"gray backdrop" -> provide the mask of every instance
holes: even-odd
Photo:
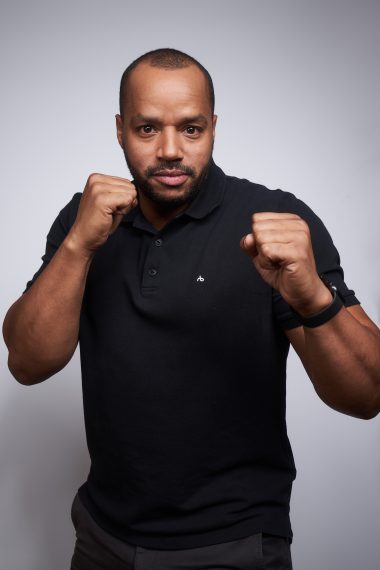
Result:
[[[123,155],[116,142],[114,123],[119,79],[124,68],[141,53],[159,47],[176,47],[194,55],[208,68],[215,81],[218,122],[215,160],[226,172],[296,193],[322,217],[340,251],[348,284],[355,289],[366,310],[378,324],[380,306],[378,253],[380,92],[379,85],[379,0],[179,1],[93,1],[3,0],[1,6],[1,194],[2,317],[39,265],[47,232],[56,214],[76,191],[81,191],[91,171],[127,176]],[[74,540],[69,515],[72,497],[87,475],[88,462],[83,425],[79,364],[77,354],[66,369],[45,383],[29,388],[16,384],[6,369],[6,349],[1,345],[0,447],[0,568],[6,570],[67,570]],[[332,411],[319,400],[294,353],[289,360],[288,425],[298,470],[291,506],[295,536],[293,550],[295,570],[377,570],[380,566],[379,417],[367,423]]]

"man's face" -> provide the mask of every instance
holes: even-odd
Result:
[[[153,67],[143,62],[133,70],[128,82],[126,99],[123,108],[123,118],[116,116],[118,140],[123,149],[128,166],[139,190],[145,198],[159,207],[168,209],[177,208],[190,202],[196,193],[209,165],[212,154],[216,120],[216,116],[211,114],[210,104],[206,80],[201,71],[194,65],[182,69],[168,70]]]

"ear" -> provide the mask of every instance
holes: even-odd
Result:
[[[122,117],[118,114],[115,115],[116,122],[117,138],[120,145],[123,149],[123,121]]]
[[[212,123],[213,137],[215,137],[215,133],[216,125],[218,117],[218,116],[214,114],[212,118]]]

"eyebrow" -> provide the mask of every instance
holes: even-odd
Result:
[[[183,125],[184,124],[200,123],[206,127],[208,123],[207,117],[201,113],[197,115],[184,117],[179,120],[179,124]],[[134,123],[140,122],[148,124],[162,124],[162,121],[157,117],[149,116],[138,113],[130,120]]]

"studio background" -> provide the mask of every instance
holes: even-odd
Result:
[[[0,3],[1,115],[1,318],[39,266],[47,232],[56,215],[77,190],[81,192],[91,171],[128,177],[123,156],[115,137],[114,115],[118,110],[118,85],[123,70],[136,56],[159,47],[175,47],[196,57],[210,71],[215,84],[218,121],[214,159],[227,173],[292,192],[310,205],[326,224],[339,250],[348,285],[353,288],[368,314],[379,324],[380,314],[379,266],[380,84],[379,75],[380,37],[380,4],[377,0],[179,1],[83,1],[14,0]],[[0,408],[0,569],[4,570],[67,570],[75,541],[70,519],[70,506],[77,488],[85,480],[89,466],[84,431],[78,354],[62,372],[45,382],[29,388],[17,384],[6,368],[7,351],[3,343],[0,348],[1,365]],[[291,515],[294,532],[293,555],[295,570],[375,570],[380,567],[380,465],[379,450],[380,418],[365,422],[334,412],[319,400],[295,354],[291,353],[288,369],[288,428],[298,471],[291,503]]]

